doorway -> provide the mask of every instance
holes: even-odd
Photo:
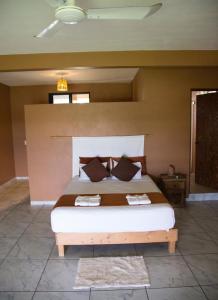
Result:
[[[192,90],[191,97],[191,150],[190,173],[190,193],[194,194],[203,193],[218,193],[218,90],[205,90]]]

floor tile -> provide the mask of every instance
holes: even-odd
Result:
[[[0,238],[0,259],[4,259],[12,248],[13,248],[17,240],[17,238]]]
[[[212,238],[216,241],[217,241],[218,237],[218,217],[212,217],[214,218],[209,218],[205,220],[206,219],[199,219],[198,222],[200,227]]]
[[[29,203],[25,202],[23,203],[22,203],[18,205],[14,208],[14,211],[20,211],[32,214],[33,215],[34,215],[38,214],[40,210],[43,207],[41,206],[31,206],[29,202],[27,202]]]
[[[204,286],[202,287],[208,299],[209,300],[217,300],[218,298],[218,285],[213,285],[215,286]]]
[[[149,289],[148,292],[149,300],[207,300],[205,296],[200,287],[182,287],[180,288],[174,288],[154,289]]]
[[[89,292],[36,292],[33,298],[33,300],[89,300]]]
[[[26,260],[11,258],[6,258],[0,266],[0,291],[34,291],[36,287],[42,273],[44,267],[47,261],[39,260]]]
[[[75,277],[77,270],[78,260],[49,260],[43,274],[39,284],[37,288],[38,291],[72,291],[75,279]]]
[[[31,300],[34,293],[32,292],[0,292],[0,300]]]
[[[0,210],[0,221],[4,219],[5,217],[6,219],[6,217],[10,212],[10,210]]]
[[[148,299],[147,296],[145,289],[137,289],[133,290],[123,290],[97,291],[91,291],[91,295],[90,300],[146,300]]]
[[[177,219],[182,220],[186,220],[193,219],[191,215],[188,212],[187,208],[181,208],[175,207],[174,210],[175,215],[176,219],[177,221]]]
[[[165,256],[180,255],[178,248],[177,248],[175,253],[171,254],[169,253],[168,248],[168,243],[155,243],[151,244],[136,244],[135,246],[137,255],[148,256]]]
[[[207,205],[212,208],[216,216],[218,216],[218,201],[209,201],[208,200]]]
[[[206,233],[191,233],[189,234],[180,234],[178,243],[178,247],[182,254],[201,254],[206,253],[204,254],[211,253],[218,253],[218,244],[217,246]]]
[[[204,203],[200,202],[193,202],[195,203],[190,203],[187,208],[188,213],[195,219],[204,218],[208,218],[215,217],[215,214],[212,208],[208,206]]]
[[[218,201],[214,200],[209,200],[205,203],[211,207],[215,207],[218,208]]]
[[[45,237],[54,237],[54,234],[51,229],[51,225],[46,223],[32,223],[27,229],[25,232],[25,234],[34,236]]]
[[[14,210],[7,215],[7,221],[19,222],[28,223],[32,222],[33,219],[35,214],[38,212],[36,211],[31,211],[19,209],[15,208]]]
[[[126,245],[100,245],[94,246],[94,255],[95,257],[114,256],[121,256],[136,255],[136,253],[134,245],[130,244]]]
[[[201,285],[218,284],[218,254],[205,254],[203,255],[190,255],[184,256],[185,259],[194,274],[198,281]]]
[[[145,257],[145,261],[147,265],[149,274],[151,282],[151,288],[177,287],[188,286],[193,286],[198,285],[187,265],[182,257],[178,256],[171,256],[169,257]]]
[[[200,232],[201,233],[205,232],[203,228],[193,219],[182,220],[178,219],[176,222],[176,223],[175,227],[179,230],[179,234],[182,233],[196,233]]]
[[[12,250],[9,254],[9,257],[23,258],[40,259],[47,259],[53,247],[55,240],[52,238],[37,237],[28,235],[23,235],[17,242],[13,249]]]
[[[19,237],[25,230],[29,225],[29,223],[25,223],[17,222],[16,223],[12,221],[8,221],[4,219],[4,220],[0,222],[0,237]]]
[[[65,246],[65,253],[64,257],[59,257],[58,254],[57,246],[55,244],[52,251],[50,258],[55,259],[70,259],[86,257],[93,257],[93,255],[94,249],[93,251],[93,246],[85,246],[87,245],[81,246]]]
[[[50,219],[52,218],[50,218],[51,214],[51,209],[43,208],[37,213],[37,214],[34,219],[34,223],[49,223],[49,224],[51,223]]]

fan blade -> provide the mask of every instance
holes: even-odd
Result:
[[[65,4],[65,1],[63,0],[45,0],[49,6],[56,8],[60,6]]]
[[[156,12],[162,7],[162,3],[158,3],[150,6],[150,12],[144,17],[147,17],[154,14]]]
[[[151,6],[137,7],[132,7],[112,8],[87,9],[87,18],[90,19],[111,20],[141,20],[148,16],[152,15],[153,14],[158,10],[159,10],[163,4],[159,3]]]
[[[48,26],[44,29],[38,34],[34,37],[38,38],[43,38],[53,36],[58,30],[64,26],[64,24],[57,20],[56,20],[53,22]]]

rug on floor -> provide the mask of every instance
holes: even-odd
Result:
[[[129,256],[125,257],[106,257],[86,258],[82,258],[79,260],[76,278],[75,280],[74,289],[87,289],[94,288],[98,289],[111,288],[123,288],[142,287],[146,287],[150,286],[149,278],[146,266],[144,260],[142,256]]]

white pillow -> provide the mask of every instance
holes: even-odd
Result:
[[[79,174],[79,180],[84,180],[91,181],[89,177],[87,175],[83,169],[83,167],[87,164],[80,164],[79,166],[80,174],[79,172],[80,176]],[[106,169],[107,165],[107,162],[103,162],[102,164]],[[107,178],[102,179],[104,180]]]
[[[141,162],[132,162],[134,165],[140,168],[137,173],[136,173],[132,179],[133,180],[137,179],[135,180],[137,180],[142,178],[141,173],[142,166]],[[113,160],[112,164],[114,167],[115,168],[117,166],[118,162],[114,160]],[[114,180],[118,180],[118,178],[114,176],[113,176],[110,178]]]

